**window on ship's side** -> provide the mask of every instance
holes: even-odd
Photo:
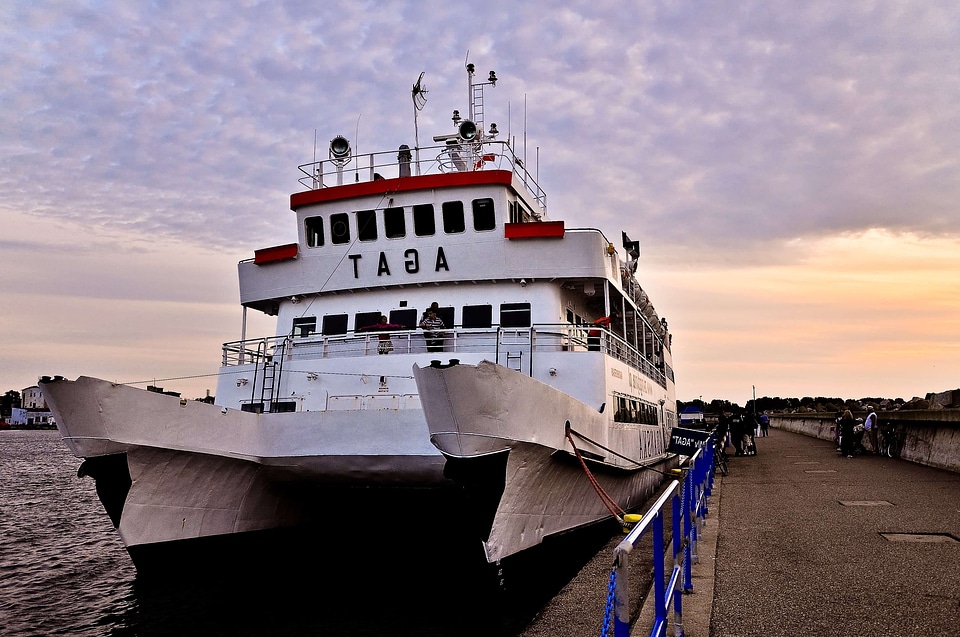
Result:
[[[376,214],[374,210],[362,210],[356,212],[357,226],[357,236],[360,241],[373,241],[377,239],[377,233]]]
[[[354,331],[360,330],[377,325],[382,314],[382,313],[378,311],[376,312],[360,312],[355,315],[354,326]]]
[[[342,244],[349,243],[351,235],[350,232],[349,215],[346,213],[338,213],[330,215],[331,237],[332,244]]]
[[[406,225],[403,207],[392,207],[384,209],[384,222],[385,236],[388,238],[403,238],[406,234]]]
[[[298,337],[305,338],[316,332],[317,320],[315,316],[303,317],[294,318],[292,326],[293,326],[292,333],[294,337]]]
[[[443,231],[447,234],[463,233],[465,229],[464,212],[462,201],[451,201],[442,203]]]
[[[492,324],[492,305],[469,305],[462,308],[462,324],[463,328],[490,328]]]
[[[309,217],[304,220],[305,237],[306,243],[308,247],[319,247],[324,245],[324,237],[323,218],[318,216],[316,217]]]
[[[414,231],[416,236],[433,236],[436,231],[434,208],[432,204],[413,205],[413,211]]]
[[[335,315],[324,315],[322,323],[322,335],[333,335],[346,334],[347,328],[348,314],[337,314]]]
[[[474,199],[472,203],[474,231],[486,231],[493,230],[496,226],[496,218],[493,198]]]
[[[405,329],[414,329],[418,326],[417,315],[417,309],[408,308],[407,309],[391,310],[389,317],[389,322],[401,326]]]
[[[500,305],[500,326],[516,328],[525,327],[530,327],[531,323],[531,314],[530,303],[505,303]]]

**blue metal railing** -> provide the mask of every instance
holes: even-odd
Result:
[[[684,474],[682,480],[671,480],[661,495],[614,551],[614,563],[609,585],[607,610],[601,637],[608,636],[612,618],[614,637],[629,637],[631,628],[629,598],[628,555],[648,531],[653,533],[654,599],[654,622],[649,633],[652,637],[665,637],[671,600],[673,604],[674,636],[680,637],[684,635],[682,623],[682,594],[693,592],[692,563],[699,560],[697,545],[708,510],[707,499],[712,491],[714,451],[712,435],[703,448],[697,451],[683,468]],[[667,502],[671,503],[672,521],[673,566],[668,579],[665,566],[664,523]]]

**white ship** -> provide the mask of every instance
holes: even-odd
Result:
[[[494,73],[481,83],[467,64],[469,114],[454,113],[454,128],[421,148],[415,120],[415,144],[386,152],[355,154],[345,136],[332,139],[327,159],[302,165],[304,190],[290,196],[298,230],[298,242],[264,249],[239,264],[240,299],[245,317],[250,309],[276,317],[276,335],[224,344],[215,405],[87,377],[42,379],[42,388],[66,445],[84,461],[80,472],[94,477],[101,500],[138,568],[279,529],[308,530],[359,519],[367,530],[386,511],[394,524],[415,528],[424,509],[458,522],[445,530],[483,546],[491,563],[535,545],[551,535],[611,518],[645,502],[675,459],[666,446],[677,413],[669,334],[635,278],[638,246],[622,235],[622,249],[595,228],[573,229],[547,216],[546,195],[494,123],[484,122],[483,94],[497,82]],[[415,114],[423,104],[419,81],[412,92]],[[432,305],[433,324],[420,325]]]

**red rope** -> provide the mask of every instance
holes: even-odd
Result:
[[[568,428],[566,432],[566,437],[570,442],[579,461],[588,479],[602,501],[611,514],[621,520],[625,512],[604,490],[590,470],[576,445]]]

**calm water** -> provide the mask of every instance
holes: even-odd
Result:
[[[331,569],[319,569],[305,582],[301,576],[283,578],[185,579],[164,583],[138,580],[137,573],[95,493],[93,479],[76,477],[80,461],[70,454],[55,431],[0,431],[0,635],[103,635],[130,636],[237,635],[409,636],[518,635],[541,606],[573,576],[605,539],[590,540],[577,556],[565,549],[565,570],[551,571],[541,563],[530,568],[537,576],[515,582],[512,593],[494,590],[494,600],[443,569],[414,573],[371,567],[348,555],[330,559]]]

